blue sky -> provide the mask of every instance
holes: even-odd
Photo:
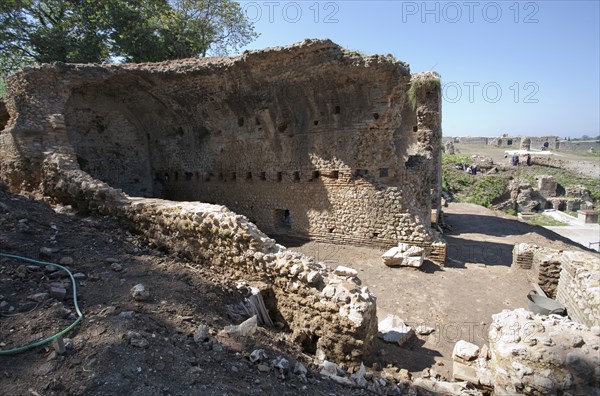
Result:
[[[600,1],[330,1],[239,1],[261,37],[243,49],[253,49],[290,44],[308,38],[329,38],[346,48],[370,54],[390,54],[410,64],[412,72],[435,70],[441,74],[443,90],[443,133],[447,136],[496,136],[506,132],[512,135],[557,135],[562,137],[600,134]]]

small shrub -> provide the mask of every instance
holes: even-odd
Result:
[[[435,91],[440,93],[441,87],[441,82],[439,78],[428,77],[428,78],[417,79],[411,83],[410,87],[407,93],[409,103],[412,109],[416,109],[417,103],[417,90],[421,88],[426,86]]]
[[[452,169],[445,167],[442,171],[443,178],[442,183],[443,190],[450,195],[455,197],[458,201],[477,204],[482,206],[489,207],[493,204],[495,200],[504,194],[508,186],[508,180],[500,176],[493,175],[487,176],[476,176],[470,175],[463,171]]]
[[[442,165],[461,164],[465,164],[465,163],[469,164],[472,162],[472,158],[467,155],[457,155],[443,154],[442,157]]]
[[[6,83],[3,77],[0,76],[0,99],[4,98],[6,94]]]
[[[568,226],[569,224],[541,214],[539,214],[527,220],[529,223],[534,225],[543,226]]]

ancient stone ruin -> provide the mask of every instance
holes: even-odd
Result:
[[[47,64],[22,71],[8,79],[8,95],[0,140],[0,177],[13,192],[39,194],[56,203],[69,204],[80,210],[121,217],[155,244],[250,282],[260,283],[264,292],[275,297],[266,302],[308,353],[320,349],[337,361],[359,362],[372,352],[377,326],[375,298],[352,273],[335,271],[309,257],[288,252],[269,237],[282,235],[345,243],[393,246],[402,241],[423,247],[432,258],[444,261],[445,248],[431,228],[431,212],[440,206],[441,164],[441,137],[439,76],[433,73],[411,75],[408,65],[385,56],[365,56],[345,50],[328,40],[308,40],[293,46],[246,53],[232,58],[192,59],[150,64],[97,65]]]

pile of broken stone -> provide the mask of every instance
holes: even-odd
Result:
[[[394,267],[399,266],[422,267],[425,250],[421,247],[403,243],[399,243],[397,247],[394,247],[385,252],[382,256],[383,263],[387,266]]]

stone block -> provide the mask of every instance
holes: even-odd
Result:
[[[453,364],[453,378],[456,380],[462,380],[470,382],[470,383],[478,386],[479,382],[476,368],[471,366],[466,365],[455,361]]]
[[[460,340],[455,344],[452,356],[454,360],[458,357],[468,361],[476,359],[479,355],[480,350],[478,346],[474,344],[468,342],[464,340]]]

